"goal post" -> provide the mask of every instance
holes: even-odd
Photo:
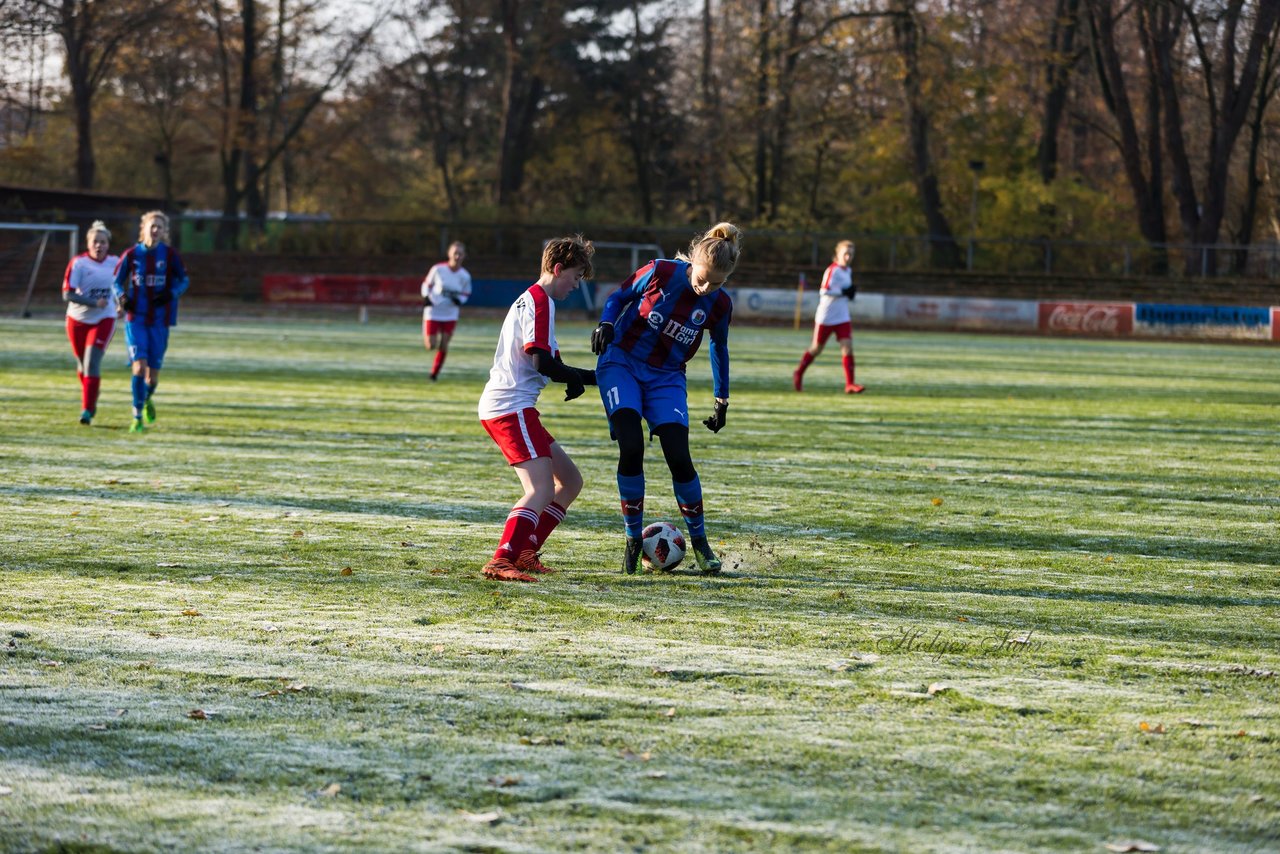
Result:
[[[31,316],[30,307],[37,286],[43,277],[46,282],[51,275],[56,280],[64,267],[55,248],[65,235],[67,242],[67,262],[78,254],[79,226],[70,224],[32,223],[14,223],[0,222],[0,292],[21,297],[21,306],[18,312],[19,317],[27,318]]]

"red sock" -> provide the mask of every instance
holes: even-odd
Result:
[[[494,558],[506,558],[514,561],[521,552],[530,547],[530,542],[538,525],[538,514],[526,507],[514,507],[507,518],[500,544],[494,554]]]
[[[797,370],[798,373],[803,374],[807,367],[813,363],[814,357],[810,352],[806,350],[803,355]]]
[[[565,517],[567,510],[554,501],[543,510],[536,529],[533,535],[535,549],[540,549],[550,535]]]
[[[850,385],[854,384],[854,372],[855,364],[853,354],[842,356],[843,367],[846,379],[846,383]]]
[[[101,377],[89,376],[84,378],[83,408],[92,411],[96,411],[96,406],[99,395]]]
[[[432,371],[432,376],[438,376],[446,357],[446,351],[437,351],[434,360]]]

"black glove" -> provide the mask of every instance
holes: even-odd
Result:
[[[851,300],[855,298],[856,294],[856,286],[851,285],[844,289],[842,293],[844,297]]]
[[[162,307],[168,304],[172,299],[172,292],[165,288],[157,293],[153,301],[157,307]]]
[[[726,401],[716,400],[714,404],[714,408],[712,416],[702,422],[712,432],[717,433],[725,426],[728,404]]]
[[[462,304],[461,300],[457,296],[451,295],[447,295],[447,297],[453,304],[457,306],[461,306]]]
[[[566,382],[566,388],[564,400],[569,401],[573,400],[583,395],[585,391],[584,384],[579,380],[575,379]]]
[[[591,338],[591,345],[592,353],[598,356],[603,355],[607,348],[614,338],[614,325],[609,322],[601,322],[592,333]]]
[[[128,312],[132,312],[134,308],[134,300],[126,295],[119,300],[119,304],[122,309]]]
[[[578,372],[580,380],[584,385],[597,386],[596,372],[594,370],[582,369],[576,369]]]
[[[424,307],[430,307],[434,305],[433,301],[429,295],[424,295],[422,298],[422,303]]]

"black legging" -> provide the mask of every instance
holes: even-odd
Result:
[[[621,409],[609,419],[619,450],[618,474],[625,476],[635,476],[643,474],[644,436],[639,413],[632,409]],[[686,483],[694,479],[697,474],[691,459],[689,447],[688,428],[675,422],[660,426],[653,432],[660,440],[664,456],[674,482]]]

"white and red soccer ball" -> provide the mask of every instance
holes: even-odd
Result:
[[[686,553],[686,544],[683,534],[672,524],[665,522],[657,522],[649,525],[642,530],[643,562],[646,569],[653,570],[671,571],[682,561]]]

